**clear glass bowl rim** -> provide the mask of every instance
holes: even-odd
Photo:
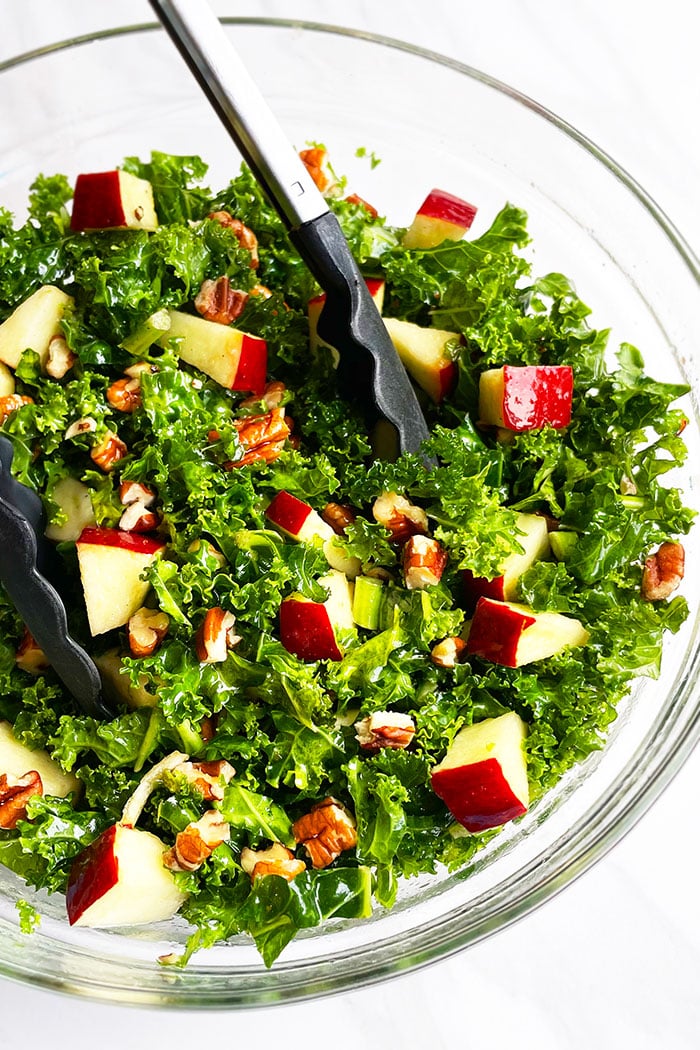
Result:
[[[328,975],[327,958],[290,968],[282,961],[266,977],[277,977],[274,993],[268,994],[259,986],[257,996],[239,995],[231,985],[200,993],[181,984],[160,996],[151,991],[126,997],[122,986],[114,997],[107,987],[29,973],[0,962],[0,976],[83,997],[152,1006],[215,1009],[248,1008],[253,1005],[279,1005],[360,988],[447,958],[523,917],[571,883],[605,855],[633,827],[673,779],[700,739],[700,696],[693,699],[700,670],[700,624],[696,623],[692,646],[693,656],[671,712],[658,721],[654,749],[632,775],[620,779],[600,800],[595,822],[578,821],[537,866],[537,882],[529,881],[519,894],[500,893],[495,909],[475,923],[469,921],[469,908],[450,916],[450,924],[416,926],[389,944],[379,940],[370,952],[349,952],[333,956],[334,972]],[[319,22],[284,18],[223,17],[219,20],[226,26],[300,30],[363,41],[399,51],[439,64],[495,90],[537,114],[579,145],[604,166],[634,196],[675,249],[696,284],[700,287],[700,260],[667,215],[637,181],[607,153],[561,117],[503,81],[463,62],[393,37]],[[46,56],[98,41],[161,30],[159,23],[151,22],[112,27],[57,41],[0,61],[0,74]],[[686,716],[681,733],[673,732],[681,716]]]

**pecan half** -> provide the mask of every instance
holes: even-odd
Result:
[[[406,543],[403,550],[403,568],[405,584],[408,589],[420,589],[437,584],[440,580],[447,562],[448,556],[446,551],[439,542],[427,536],[421,535],[414,535]]]
[[[340,535],[344,535],[346,527],[351,524],[356,520],[356,514],[353,508],[348,505],[331,502],[325,505],[321,513],[322,520],[329,524],[336,534]]]
[[[231,230],[238,241],[240,247],[250,252],[251,256],[250,267],[256,270],[259,264],[258,243],[257,238],[253,231],[240,220],[232,216],[228,211],[221,210],[209,213],[208,218]]]
[[[141,607],[129,618],[127,625],[127,637],[131,655],[135,657],[142,657],[150,655],[157,649],[168,632],[170,620],[166,614],[158,610]]]
[[[409,746],[413,739],[415,732],[415,723],[411,716],[396,712],[380,711],[370,715],[355,724],[356,738],[362,749],[370,752],[374,752],[385,748],[396,749],[403,749]]]
[[[432,662],[437,666],[444,668],[454,668],[459,661],[462,655],[466,650],[467,644],[462,638],[455,636],[449,636],[444,639],[432,647],[430,654]]]
[[[90,451],[90,455],[94,462],[103,472],[107,473],[111,471],[114,467],[127,453],[127,446],[114,432],[108,430],[104,436]]]
[[[657,601],[669,597],[679,586],[684,576],[685,551],[681,543],[671,542],[664,542],[655,553],[646,559],[643,571],[641,589],[641,595],[644,600],[651,601]]]
[[[30,397],[13,393],[0,397],[0,426],[9,418],[9,416],[25,405],[33,403],[33,399]]]
[[[184,762],[177,766],[175,771],[184,775],[188,781],[202,796],[207,801],[222,800],[224,796],[224,787],[231,781],[235,774],[235,769],[224,759],[199,762]]]
[[[306,864],[294,856],[293,852],[278,842],[274,842],[268,849],[255,851],[247,847],[242,850],[240,860],[241,866],[246,873],[250,875],[253,881],[259,877],[272,874],[279,875],[289,881],[306,870]]]
[[[290,428],[284,417],[284,410],[276,407],[266,413],[234,421],[240,442],[246,451],[241,459],[225,463],[224,468],[228,470],[236,469],[256,461],[272,462],[280,455],[289,436]]]
[[[390,492],[382,495],[375,500],[372,510],[375,520],[390,532],[392,541],[402,543],[412,536],[418,534],[428,534],[428,521],[426,513],[423,509],[412,504],[404,497],[396,493]]]
[[[230,838],[230,827],[217,810],[209,810],[196,822],[191,823],[177,835],[173,847],[163,855],[163,865],[173,871],[196,871],[217,847]]]
[[[65,431],[64,438],[67,440],[89,433],[94,433],[97,428],[97,421],[92,417],[83,417],[73,422]]]
[[[62,336],[56,336],[51,339],[48,348],[48,353],[45,366],[46,373],[51,377],[57,379],[63,378],[71,369],[77,360],[77,356],[69,349],[66,339]]]
[[[119,498],[122,505],[127,506],[138,502],[142,504],[146,507],[151,507],[156,499],[156,494],[154,490],[148,486],[134,481],[125,481],[120,483],[119,492]]]
[[[280,405],[286,391],[285,384],[279,381],[272,381],[267,383],[262,394],[258,396],[253,395],[245,399],[240,403],[240,407],[250,407],[263,403],[268,411]]]
[[[356,822],[350,812],[338,801],[329,797],[312,807],[311,811],[300,818],[293,825],[292,829],[295,840],[306,848],[314,868],[325,868],[330,864],[345,850],[353,848],[357,842]]]
[[[125,509],[120,518],[118,526],[122,531],[127,531],[141,533],[152,531],[157,528],[160,523],[160,517],[155,511],[149,510],[145,504],[140,502],[135,502],[128,505]]]
[[[28,673],[38,675],[49,669],[50,665],[44,652],[39,646],[26,626],[15,654],[16,665]]]
[[[198,659],[203,663],[225,662],[229,649],[234,647],[242,639],[234,633],[235,616],[218,606],[208,610],[195,638],[195,646]]]
[[[140,377],[125,377],[116,381],[107,389],[106,396],[108,402],[115,410],[125,413],[132,413],[142,406]]]
[[[29,771],[19,778],[8,774],[0,774],[0,829],[13,829],[20,819],[26,819],[27,813],[27,804],[32,797],[43,794],[43,786],[41,778],[37,771]]]
[[[229,276],[221,276],[215,280],[204,280],[194,301],[194,305],[197,311],[204,319],[225,325],[229,325],[239,317],[243,311],[248,299],[248,293],[242,290],[231,288]]]
[[[321,148],[309,148],[299,152],[299,156],[312,179],[321,193],[329,193],[337,187],[338,183],[331,169],[327,151]]]

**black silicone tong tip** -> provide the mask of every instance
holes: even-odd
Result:
[[[43,507],[37,494],[15,480],[10,472],[14,449],[7,438],[0,436],[0,580],[19,614],[59,678],[87,714],[101,718],[114,717],[102,698],[99,672],[93,661],[69,634],[65,607],[59,594],[42,573],[48,561],[43,534]]]

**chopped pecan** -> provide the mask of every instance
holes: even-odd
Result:
[[[170,620],[166,614],[158,610],[141,607],[129,618],[127,625],[127,637],[131,655],[135,657],[142,657],[150,655],[157,649],[168,631]]]
[[[115,410],[125,413],[131,413],[140,408],[142,403],[140,377],[126,377],[118,380],[111,384],[106,393],[107,401]]]
[[[651,601],[658,601],[666,598],[678,588],[684,576],[685,551],[682,545],[676,542],[663,542],[655,554],[646,559],[642,576],[641,595],[644,600]]]
[[[173,847],[164,854],[163,864],[172,871],[196,871],[217,847],[230,838],[230,827],[217,810],[208,810],[197,822],[193,822],[177,835]]]
[[[378,217],[378,212],[376,208],[357,194],[353,193],[345,198],[346,202],[364,207],[373,219]]]
[[[390,532],[392,541],[402,543],[412,536],[418,534],[428,534],[428,521],[426,513],[423,509],[412,504],[404,497],[392,492],[382,494],[375,500],[372,510],[375,520]]]
[[[251,407],[263,403],[268,411],[280,405],[283,399],[286,389],[285,384],[279,381],[270,381],[265,387],[262,395],[254,395],[245,399],[240,403],[240,407]]]
[[[299,874],[306,870],[305,864],[294,856],[293,852],[278,842],[274,842],[268,849],[255,851],[247,847],[242,850],[240,860],[241,866],[246,873],[250,875],[253,881],[259,877],[272,874],[278,875],[290,881]]]
[[[213,663],[225,661],[229,649],[234,647],[242,639],[234,633],[235,616],[219,607],[215,607],[207,611],[203,622],[197,632],[195,639],[195,645],[198,659],[203,663]]]
[[[140,533],[149,532],[157,528],[160,523],[160,517],[156,512],[151,510],[143,503],[137,501],[128,505],[125,509],[120,518],[118,526],[121,530]]]
[[[143,373],[154,374],[158,372],[158,366],[151,362],[141,360],[136,362],[124,369],[124,374],[131,378],[138,379]]]
[[[403,550],[403,568],[405,584],[408,589],[420,589],[437,584],[440,580],[446,564],[448,556],[446,551],[439,542],[427,536],[421,535],[414,535],[406,543]]]
[[[242,290],[231,288],[229,277],[224,275],[215,280],[204,280],[194,301],[194,305],[197,311],[204,319],[225,325],[229,325],[241,315],[248,299],[248,293]]]
[[[249,295],[255,296],[259,296],[265,299],[271,298],[273,293],[267,286],[258,283],[249,289]]]
[[[225,463],[224,468],[229,470],[239,468],[259,460],[271,462],[280,455],[289,436],[290,430],[282,409],[276,407],[264,414],[245,418],[234,421],[240,443],[246,451],[241,459]]]
[[[300,151],[299,156],[312,179],[321,193],[327,194],[333,191],[338,184],[330,165],[327,151],[322,148],[311,148]]]
[[[127,454],[127,445],[112,431],[108,430],[100,441],[91,448],[90,455],[94,462],[103,472],[108,473]]]
[[[0,397],[0,426],[9,418],[9,416],[13,413],[25,405],[33,403],[33,399],[30,397],[14,393]]]
[[[459,662],[462,655],[466,649],[467,644],[462,638],[455,636],[450,636],[433,646],[430,654],[432,662],[438,666],[444,668],[453,668]]]
[[[135,503],[139,503],[148,508],[152,506],[156,499],[156,493],[152,488],[136,481],[124,481],[120,483],[119,492],[119,498],[122,505],[127,506],[131,505]]]
[[[43,650],[41,649],[26,626],[15,655],[17,666],[28,673],[38,675],[49,669],[50,665]]]
[[[32,796],[43,795],[43,786],[41,778],[37,771],[32,770],[27,772],[19,778],[8,774],[0,774],[0,828],[9,830],[14,828],[19,820],[27,818],[27,804]]]
[[[226,760],[221,759],[212,761],[194,762],[186,761],[177,766],[175,771],[184,775],[188,781],[202,796],[206,801],[221,800],[224,796],[224,787],[231,781],[235,774],[235,770]]]
[[[314,868],[325,868],[330,864],[345,850],[353,848],[357,842],[356,824],[353,817],[347,809],[335,799],[329,797],[312,807],[311,811],[300,818],[294,823],[292,829],[295,840],[306,848]]]
[[[348,505],[331,502],[325,505],[321,513],[322,520],[329,524],[336,534],[340,535],[344,535],[346,527],[351,524],[356,520],[356,514],[353,508]]]
[[[71,423],[65,432],[64,437],[67,440],[89,433],[94,433],[97,429],[97,421],[92,417],[83,417]]]
[[[204,743],[207,743],[214,739],[216,732],[216,716],[209,717],[207,716],[202,719],[199,728],[201,738]]]
[[[415,734],[415,723],[411,716],[396,712],[380,711],[370,715],[355,724],[356,738],[363,750],[374,752],[385,748],[396,749],[403,749],[409,746]]]
[[[78,358],[70,349],[65,338],[59,335],[52,338],[48,347],[48,353],[45,366],[46,373],[53,378],[58,379],[62,379],[71,369]]]
[[[258,243],[257,238],[253,231],[240,220],[232,216],[228,211],[221,210],[209,213],[208,218],[231,230],[238,241],[240,247],[250,252],[251,256],[250,267],[256,270],[259,264]]]

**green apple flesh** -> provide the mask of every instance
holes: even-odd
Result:
[[[578,620],[558,613],[548,612],[535,612],[528,607],[517,603],[500,601],[483,597],[478,600],[467,638],[467,653],[507,667],[517,667],[553,656],[564,649],[584,645],[589,641],[590,634]]]
[[[516,596],[520,578],[534,563],[547,557],[550,552],[550,543],[546,520],[540,515],[517,513],[516,525],[518,533],[516,537],[524,552],[510,554],[503,564],[501,574],[490,580],[484,577],[476,577],[468,570],[464,570],[463,577],[464,592],[468,608],[472,611],[479,597],[483,596],[503,601],[509,601]]]
[[[79,793],[81,784],[73,774],[64,772],[60,765],[44,750],[32,750],[16,739],[11,725],[4,720],[0,725],[0,774],[7,774],[21,778],[26,772],[35,771],[41,777],[43,792],[47,796],[65,797],[73,792]]]
[[[95,518],[90,491],[82,482],[70,476],[66,476],[58,481],[51,491],[51,498],[58,506],[65,516],[66,520],[61,524],[49,524],[44,531],[47,538],[56,542],[70,541],[75,542],[84,529],[95,524]]]
[[[450,349],[461,341],[461,337],[458,333],[434,328],[425,328],[410,322],[392,318],[385,318],[384,322],[399,357],[412,378],[431,398],[434,402],[439,403],[453,388],[457,375],[457,368]]]
[[[41,367],[45,365],[48,355],[49,344],[54,337],[62,334],[61,323],[66,307],[73,302],[72,297],[53,285],[44,285],[22,302],[0,326],[0,361],[10,368],[15,370],[24,351],[30,349],[39,355]]]
[[[266,372],[266,341],[235,328],[171,309],[169,313],[170,328],[157,339],[160,346],[166,346],[170,340],[177,340],[177,352],[180,358],[214,380],[227,389],[240,389],[237,379],[243,360],[247,363],[247,371],[255,371],[256,377],[249,389],[259,388],[258,371]],[[260,359],[260,369],[250,367],[250,358]]]
[[[144,603],[151,585],[141,577],[150,564],[163,553],[165,542],[158,538],[104,528],[96,529],[89,528],[83,530],[76,543],[79,567],[91,635],[96,636],[127,623],[130,618]]]

